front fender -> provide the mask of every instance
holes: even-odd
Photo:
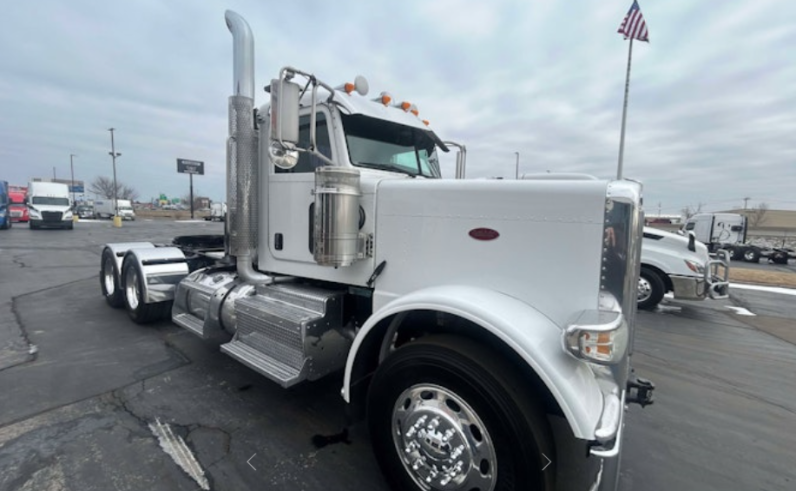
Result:
[[[556,400],[577,438],[592,440],[603,408],[603,396],[594,374],[587,364],[566,354],[562,347],[562,329],[530,305],[500,292],[472,286],[439,286],[416,291],[394,300],[372,315],[359,331],[348,356],[342,393],[345,400],[350,403],[351,377],[361,345],[380,321],[399,313],[422,310],[443,312],[463,318],[487,330],[516,352],[539,376]]]

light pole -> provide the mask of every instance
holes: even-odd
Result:
[[[516,158],[515,178],[516,179],[518,180],[519,178],[519,152],[515,152]]]
[[[75,190],[74,181],[74,175],[73,158],[78,155],[72,154],[70,154],[70,159],[71,181],[72,195],[73,207],[75,203],[75,193],[74,188]]]
[[[108,128],[111,135],[112,151],[108,153],[112,156],[113,166],[113,190],[114,208],[115,212],[114,219],[118,216],[118,210],[117,187],[116,166],[115,161],[117,157],[121,156],[121,153],[115,152],[114,135],[115,128]]]

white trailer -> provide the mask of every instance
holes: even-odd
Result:
[[[69,190],[67,184],[35,181],[29,183],[28,188],[27,201],[30,229],[49,228],[60,228],[73,230],[73,213],[71,209],[71,203]]]
[[[173,322],[202,338],[220,340],[221,351],[285,388],[343,370],[342,396],[351,422],[367,419],[377,461],[395,490],[553,489],[558,479],[581,483],[577,489],[616,489],[627,403],[651,403],[653,384],[636,377],[630,367],[641,239],[641,186],[635,182],[598,180],[492,181],[441,180],[435,156],[448,147],[417,114],[412,104],[383,93],[369,99],[364,78],[334,88],[309,73],[287,66],[268,86],[270,104],[254,107],[253,35],[243,18],[228,10],[225,18],[234,43],[234,89],[229,101],[230,132],[227,150],[228,233],[218,237],[195,236],[176,238],[172,247],[157,247],[149,242],[106,244],[101,257],[101,290],[108,304],[125,309],[134,322],[145,323],[170,315]]]
[[[122,199],[117,199],[118,207],[114,205],[114,199],[96,199],[94,202],[94,214],[95,218],[113,218],[116,214],[124,220],[135,220],[135,213],[130,200]]]
[[[645,226],[643,233],[640,276],[638,290],[638,308],[648,310],[655,309],[667,292],[672,292],[674,298],[684,300],[725,299],[729,294],[729,261],[725,252],[721,251],[712,259],[706,246],[695,239],[694,234],[689,234],[689,238]]]
[[[777,264],[787,264],[793,252],[783,248],[762,247],[753,244],[747,243],[748,221],[746,216],[734,213],[705,213],[695,215],[687,219],[681,230],[685,233],[693,233],[698,241],[703,242],[712,253],[722,249],[728,252],[730,259],[756,263],[762,258],[766,258],[770,262]]]

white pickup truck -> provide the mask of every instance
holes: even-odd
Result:
[[[728,278],[729,270],[729,260],[725,251],[719,251],[715,258],[711,258],[707,248],[704,244],[696,240],[694,235],[683,236],[652,228],[645,227],[643,231],[641,266],[638,289],[638,309],[653,310],[660,302],[667,292],[673,292],[674,298],[687,300],[720,299],[727,297],[729,288]]]

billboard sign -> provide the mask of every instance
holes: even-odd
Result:
[[[177,159],[177,167],[178,173],[184,173],[191,174],[204,175],[204,162],[192,160],[184,159]]]

